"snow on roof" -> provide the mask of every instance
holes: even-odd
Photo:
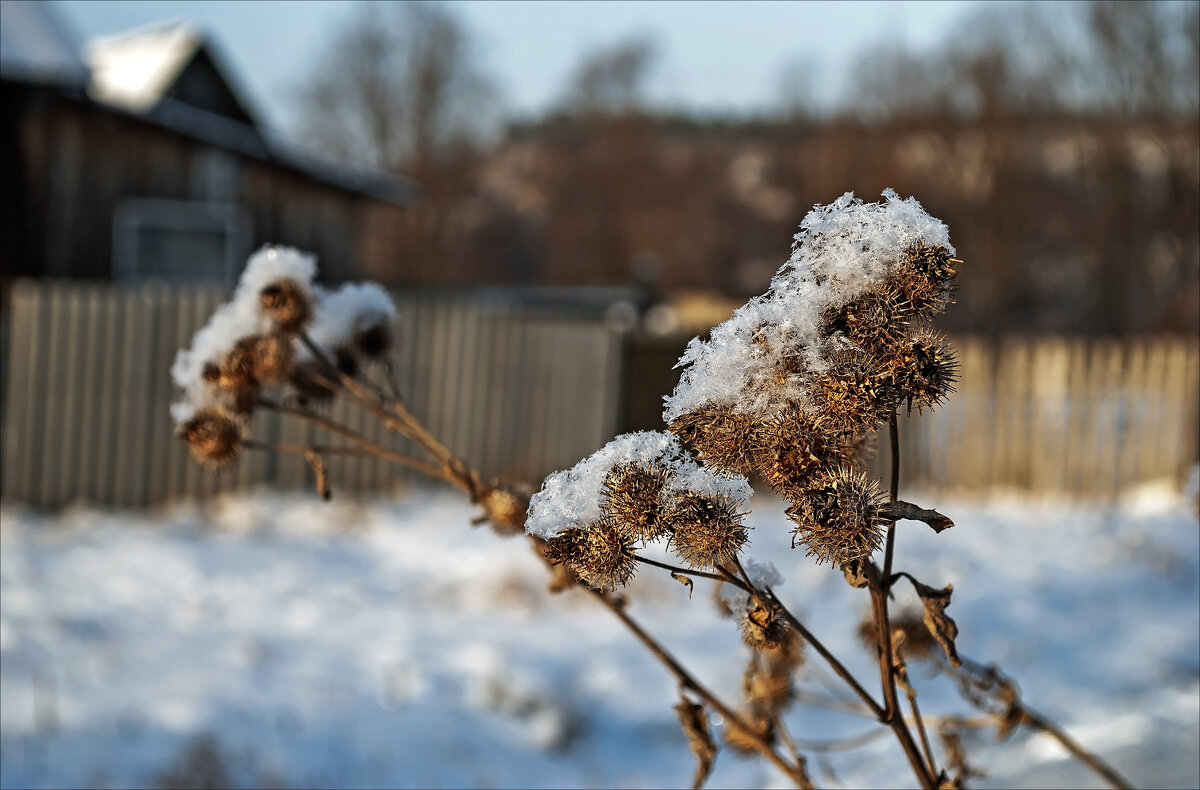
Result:
[[[185,20],[169,20],[93,40],[86,45],[85,58],[91,69],[90,93],[95,99],[136,111],[144,111],[156,105],[203,44],[203,38],[194,25]]]
[[[0,72],[5,76],[40,82],[81,87],[87,80],[88,68],[79,56],[74,37],[50,4],[25,0],[6,0],[0,4]]]

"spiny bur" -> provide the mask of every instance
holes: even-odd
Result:
[[[847,432],[876,428],[886,422],[894,406],[894,394],[890,376],[883,370],[872,355],[855,347],[841,348],[831,356],[828,368],[814,380],[811,398],[820,410],[820,415],[832,431]]]
[[[885,520],[880,513],[885,501],[877,482],[862,471],[843,466],[819,476],[803,498],[787,510],[788,517],[797,525],[793,532],[794,540],[799,539],[819,563],[828,561],[840,568],[854,561],[868,558],[882,543]]]
[[[194,458],[206,465],[218,468],[226,467],[233,463],[240,451],[242,442],[242,426],[236,416],[222,409],[213,407],[200,410],[180,427],[179,435],[188,445]]]
[[[772,488],[790,499],[800,496],[810,478],[830,462],[829,441],[819,422],[799,406],[793,404],[764,424],[758,436],[761,446],[759,472]]]
[[[726,472],[743,475],[751,475],[759,463],[755,450],[758,443],[754,437],[762,424],[752,416],[734,413],[730,407],[710,407],[687,413],[672,421],[668,428],[703,459],[706,464]]]
[[[891,375],[894,388],[898,396],[907,401],[910,410],[914,405],[920,412],[938,407],[954,390],[953,384],[958,379],[958,362],[953,348],[940,333],[932,330],[922,329],[896,345],[884,362]]]
[[[673,532],[673,542],[676,553],[693,568],[701,569],[732,562],[735,558],[747,539],[747,529],[740,524],[744,514],[738,513],[736,504],[724,497],[711,497],[693,493],[687,493],[677,497],[671,506],[666,518]]]
[[[605,477],[601,491],[601,510],[619,532],[631,539],[645,543],[655,540],[665,532],[667,527],[661,502],[664,487],[667,482],[667,470],[660,464],[641,465],[632,463],[615,465]]]
[[[307,292],[290,279],[281,279],[267,285],[259,293],[259,304],[264,313],[274,320],[281,330],[286,333],[298,332],[306,326],[311,318],[313,310]]]
[[[631,541],[610,524],[601,522],[582,529],[571,529],[546,540],[546,555],[551,562],[564,564],[580,578],[592,586],[600,589],[609,590],[626,584],[635,571],[637,562],[635,558]]]

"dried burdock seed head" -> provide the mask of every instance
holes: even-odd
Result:
[[[829,561],[841,568],[852,562],[869,557],[882,543],[885,521],[880,512],[885,500],[876,481],[862,471],[842,467],[820,475],[802,499],[786,511],[788,516],[797,526],[792,535],[806,545],[808,555],[816,557],[818,563]]]
[[[787,633],[786,625],[779,619],[776,611],[770,606],[762,603],[758,604],[744,613],[739,622],[742,638],[746,645],[756,650],[774,650],[782,646]]]
[[[891,282],[905,296],[916,316],[927,317],[942,313],[952,301],[951,296],[954,286],[953,281],[957,273],[954,265],[960,262],[952,257],[946,247],[918,244],[906,251],[899,273]]]
[[[383,357],[391,347],[393,338],[391,328],[387,323],[376,323],[356,332],[353,340],[355,349],[369,359],[378,359]]]
[[[953,385],[958,377],[958,362],[952,346],[939,332],[923,329],[895,346],[885,361],[891,374],[894,387],[898,396],[906,400],[910,410],[914,405],[920,412],[937,407],[954,389]]]
[[[811,396],[819,417],[830,431],[848,433],[873,429],[884,423],[895,406],[895,397],[890,374],[882,368],[871,354],[856,348],[843,348],[832,354],[828,368],[814,380]]]
[[[906,334],[915,314],[914,310],[903,290],[893,284],[885,284],[878,289],[865,294],[846,305],[828,311],[822,326],[822,335],[828,337],[840,331],[855,345],[877,352],[890,346]]]
[[[658,538],[666,529],[661,501],[668,474],[665,467],[657,463],[646,465],[627,463],[614,466],[605,477],[601,491],[601,509],[609,523],[613,524],[622,534],[633,540],[648,542]]]
[[[723,471],[746,476],[753,474],[758,465],[757,449],[759,445],[756,434],[763,423],[749,415],[737,414],[730,408],[702,408],[682,415],[670,423],[669,430],[694,451],[709,465]]]
[[[798,406],[792,405],[764,424],[759,434],[761,444],[759,473],[777,491],[790,498],[804,489],[810,478],[834,460],[831,456],[828,439],[817,421]]]
[[[571,529],[546,540],[546,556],[553,563],[562,563],[583,580],[594,587],[606,590],[625,585],[632,576],[637,564],[630,539],[622,536],[612,525],[601,522],[582,529]]]
[[[940,245],[929,245],[919,242],[906,250],[902,268],[907,271],[943,284],[950,282],[957,275],[956,264],[961,262],[954,258],[946,248]]]
[[[218,468],[226,467],[236,460],[241,448],[242,440],[242,427],[236,416],[222,409],[216,408],[206,408],[197,412],[181,426],[178,434],[188,445],[193,456],[201,463]]]
[[[710,497],[692,493],[687,493],[679,496],[673,501],[665,518],[673,532],[674,549],[680,557],[692,567],[700,569],[733,561],[747,539],[747,530],[740,524],[744,514],[738,512],[737,504],[725,497]]]
[[[482,496],[477,504],[483,508],[484,513],[477,519],[475,523],[489,523],[498,534],[519,534],[523,532],[530,497],[532,493],[526,485],[495,482]]]
[[[308,292],[290,279],[280,279],[269,284],[259,291],[259,304],[264,313],[273,319],[284,333],[293,333],[302,330],[307,324],[312,315],[312,308]]]
[[[252,346],[253,376],[261,384],[277,384],[288,380],[294,368],[294,351],[291,337],[280,334],[272,334],[256,339]]]

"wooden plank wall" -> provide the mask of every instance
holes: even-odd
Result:
[[[13,287],[4,358],[3,463],[0,492],[6,500],[54,508],[77,501],[131,507],[264,484],[288,488],[311,485],[311,473],[301,458],[253,452],[220,473],[197,466],[174,436],[168,408],[173,394],[168,372],[172,359],[225,296],[217,289],[173,289],[159,284],[131,289],[92,284],[21,281]],[[957,392],[939,412],[902,418],[903,482],[942,490],[976,491],[1009,488],[1090,498],[1113,496],[1140,482],[1164,479],[1181,481],[1197,458],[1198,346],[1195,340],[1145,336],[1126,341],[1031,336],[991,343],[975,338],[956,339],[964,373]],[[400,317],[395,374],[413,409],[441,439],[485,474],[534,481],[571,464],[608,441],[631,416],[632,391],[645,380],[625,344],[600,319],[490,306],[461,295],[416,295],[396,294]],[[331,479],[338,490],[385,489],[413,476],[375,458],[328,458]],[[319,429],[268,412],[255,416],[254,437],[286,444],[329,442]],[[337,402],[330,415],[373,438],[392,441],[378,421]],[[642,395],[658,403],[659,391]]]
[[[286,488],[310,486],[312,474],[302,458],[249,451],[230,469],[215,471],[197,466],[174,435],[168,409],[174,393],[168,372],[176,351],[186,345],[225,296],[219,289],[179,289],[156,284],[133,289],[94,284],[20,281],[13,287],[3,378],[6,382],[0,491],[5,500],[52,508],[78,502],[133,507],[265,484]],[[396,377],[412,408],[447,445],[488,476],[536,481],[602,446],[617,430],[621,340],[600,319],[484,306],[462,296],[396,295],[400,336],[395,355]],[[412,473],[373,458],[333,457],[326,460],[336,490],[383,489],[413,479]],[[316,427],[269,411],[253,416],[253,437],[269,442],[338,444]],[[377,420],[343,402],[328,407],[330,416],[367,435],[406,450]]]

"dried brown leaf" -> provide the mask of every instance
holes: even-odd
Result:
[[[694,790],[701,788],[711,772],[717,749],[710,732],[708,719],[703,705],[693,702],[682,695],[680,701],[675,707],[691,750],[698,760],[692,786]]]
[[[923,584],[916,580],[911,579],[924,606],[924,621],[930,632],[942,647],[951,665],[959,667],[963,664],[957,653],[955,642],[958,632],[958,627],[954,620],[944,612],[950,604],[953,585],[949,584],[943,589],[937,589]]]
[[[692,579],[685,575],[674,572],[670,572],[671,577],[688,588],[689,592],[689,599],[691,598],[694,591],[694,584]]]

